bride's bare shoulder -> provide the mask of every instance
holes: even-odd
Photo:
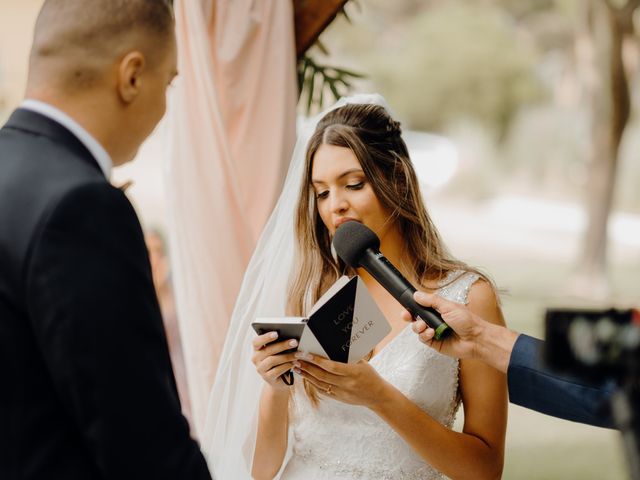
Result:
[[[475,313],[479,315],[486,320],[501,325],[505,325],[500,306],[499,297],[492,284],[484,279],[480,278],[470,286],[468,297],[468,308]]]

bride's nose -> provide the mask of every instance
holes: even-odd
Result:
[[[330,207],[332,213],[343,213],[347,211],[349,207],[348,201],[345,196],[338,192],[330,196]]]

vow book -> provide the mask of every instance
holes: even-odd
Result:
[[[371,296],[360,276],[351,277],[343,276],[334,283],[312,308],[307,317],[259,317],[251,325],[260,334],[270,331],[278,331],[278,341],[294,338],[299,340],[298,350],[326,357],[336,361],[347,363],[357,362],[369,353],[391,330],[390,325]]]

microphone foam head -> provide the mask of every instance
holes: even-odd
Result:
[[[354,268],[359,267],[359,262],[367,249],[379,250],[380,241],[377,235],[370,229],[362,223],[355,221],[349,221],[339,226],[335,234],[332,242],[336,252],[341,259],[348,265]]]

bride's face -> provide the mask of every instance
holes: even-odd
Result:
[[[358,160],[353,151],[345,147],[323,144],[318,149],[313,159],[312,172],[312,184],[316,199],[319,214],[324,224],[332,237],[339,225],[346,221],[355,220],[364,224],[374,231],[382,241],[389,228],[389,212],[379,201]]]

